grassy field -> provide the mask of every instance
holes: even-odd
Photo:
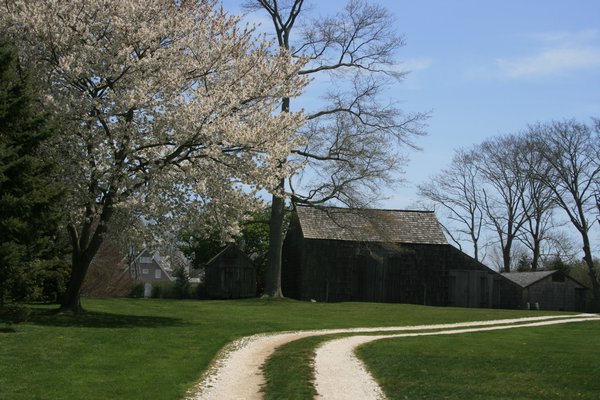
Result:
[[[515,317],[540,314],[533,312],[475,309],[439,308],[405,305],[357,303],[328,304],[254,299],[239,301],[192,301],[129,299],[88,299],[83,302],[88,313],[81,315],[55,315],[50,307],[36,305],[29,321],[15,326],[13,332],[9,329],[0,329],[0,399],[179,399],[196,382],[220,348],[235,338],[256,333],[286,330],[425,324]],[[568,336],[561,339],[568,341]]]
[[[359,348],[357,353],[367,364],[390,400],[397,399],[581,399],[596,400],[600,398],[600,321],[553,326],[448,336],[436,336],[413,338],[387,339],[370,343]]]

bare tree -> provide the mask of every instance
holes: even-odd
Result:
[[[600,311],[600,286],[594,263],[590,242],[589,234],[593,223],[593,215],[596,211],[595,195],[594,191],[600,180],[600,126],[596,123],[594,127],[572,120],[567,120],[535,125],[529,128],[530,135],[535,139],[537,152],[550,167],[549,174],[541,173],[536,176],[554,193],[556,203],[566,214],[581,236],[585,261],[592,284],[594,308]]]
[[[600,225],[600,189],[595,190],[598,192],[595,196],[596,202],[596,204],[598,212],[597,220]]]
[[[436,204],[446,211],[446,233],[461,247],[461,241],[466,240],[473,244],[474,257],[481,261],[480,250],[492,244],[488,242],[481,243],[486,226],[492,230],[498,238],[500,249],[493,253],[500,261],[503,270],[509,270],[513,262],[514,244],[517,240],[530,250],[531,269],[536,270],[541,262],[543,243],[553,248],[555,244],[549,231],[553,228],[551,209],[553,205],[553,194],[535,175],[544,169],[539,156],[531,150],[532,145],[525,136],[511,135],[489,140],[470,150],[458,150],[449,167],[430,179],[428,183],[419,186],[420,195]],[[521,249],[521,258],[526,257]]]
[[[485,182],[482,192],[483,196],[481,203],[488,223],[497,236],[501,248],[503,261],[503,270],[509,273],[511,264],[512,247],[527,219],[527,214],[523,207],[527,181],[518,161],[518,153],[519,139],[513,135],[508,135],[488,140],[475,148],[478,168],[483,177]]]
[[[524,230],[518,239],[531,251],[531,270],[537,270],[541,261],[543,241],[551,242],[550,232],[553,227],[552,211],[555,206],[553,193],[537,175],[549,175],[550,167],[535,150],[535,146],[525,134],[518,139],[519,143],[515,149],[518,157],[517,161],[525,179],[525,189],[521,201],[526,223],[522,225]]]
[[[557,226],[553,226],[552,230],[548,232],[544,241],[546,244],[545,249],[542,255],[542,260],[544,264],[553,260],[560,259],[570,263],[576,263],[578,260],[578,255],[579,253],[577,244],[575,238],[567,232],[562,230],[557,229]]]
[[[467,237],[473,246],[473,253],[476,260],[480,260],[479,249],[479,243],[483,226],[483,212],[479,202],[481,197],[480,193],[481,187],[480,175],[475,163],[473,152],[458,149],[449,167],[433,177],[426,183],[419,186],[419,195],[442,207],[447,213],[447,218],[451,224],[457,223],[452,226],[459,235]],[[460,241],[462,237],[455,238],[451,228],[445,227],[446,231],[455,243],[461,248]]]
[[[278,190],[273,194],[270,225],[270,242],[264,295],[281,298],[281,256],[283,233],[283,217],[286,195],[291,197],[292,202],[316,205],[334,201],[353,206],[364,206],[377,198],[380,184],[393,182],[393,172],[400,168],[403,159],[398,152],[398,144],[411,146],[410,137],[423,134],[423,122],[428,115],[420,113],[405,115],[395,105],[381,102],[382,90],[390,79],[401,79],[404,73],[396,71],[395,52],[404,45],[403,38],[396,34],[392,17],[384,8],[358,0],[351,0],[343,10],[333,17],[309,18],[302,0],[253,0],[245,3],[247,9],[264,11],[270,16],[280,49],[307,60],[306,66],[299,74],[306,76],[327,74],[333,85],[325,96],[323,108],[308,112],[308,123],[297,132],[304,140],[304,146],[294,149],[288,157],[280,160],[282,166],[291,163],[302,163],[306,166],[301,173],[280,182]],[[282,113],[290,110],[289,97],[282,100]],[[306,16],[301,26],[297,21],[301,14]],[[298,26],[298,35],[292,38],[292,31]]]

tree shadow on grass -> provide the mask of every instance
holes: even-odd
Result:
[[[56,310],[39,310],[32,310],[28,323],[38,325],[62,327],[108,328],[151,328],[164,327],[183,326],[187,324],[184,320],[176,318],[155,316],[125,315],[91,311],[74,314],[75,313],[61,313]]]

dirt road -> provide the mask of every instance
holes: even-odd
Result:
[[[223,349],[218,356],[212,368],[206,372],[201,381],[188,396],[189,399],[200,400],[234,399],[257,400],[262,399],[261,388],[264,383],[261,367],[276,348],[291,341],[306,337],[341,333],[348,334],[362,334],[358,336],[351,336],[327,342],[315,351],[315,386],[318,393],[317,398],[330,400],[345,399],[380,399],[385,398],[383,393],[363,364],[354,354],[354,349],[361,344],[385,338],[395,338],[421,336],[458,334],[465,333],[542,326],[596,320],[600,320],[600,316],[595,314],[580,314],[567,316],[545,316],[511,319],[414,326],[382,327],[287,332],[265,335],[257,335],[240,339]],[[377,335],[363,335],[377,331]],[[386,335],[382,332],[394,332]]]

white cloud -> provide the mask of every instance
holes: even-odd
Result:
[[[425,70],[431,67],[435,61],[431,58],[422,57],[418,58],[413,58],[405,60],[400,61],[392,66],[383,65],[378,67],[387,72],[394,73],[406,74],[406,77],[410,78],[413,75],[417,73]],[[342,76],[346,75],[348,77],[352,76],[356,70],[348,69],[341,69],[335,72]]]
[[[592,29],[575,32],[567,32],[563,31],[538,33],[529,36],[537,43],[539,49],[529,56],[496,59],[496,65],[503,77],[515,78],[549,76],[569,72],[596,68],[600,67],[600,47],[597,42],[600,37],[600,31]]]
[[[561,31],[536,33],[531,36],[534,40],[547,43],[558,43],[562,45],[569,44],[579,44],[597,40],[600,36],[600,31],[596,29],[587,29],[582,31],[574,32]]]
[[[587,47],[571,48],[566,47],[544,50],[532,56],[519,58],[507,59],[498,59],[496,63],[505,76],[512,78],[517,78],[533,76],[543,76],[554,75],[566,72],[600,67],[600,47]]]
[[[395,65],[391,70],[391,72],[401,73],[405,74],[402,84],[403,89],[417,90],[421,89],[421,84],[418,76],[419,72],[429,69],[435,62],[434,58],[420,57],[404,60]]]
[[[426,58],[422,57],[418,58],[409,59],[400,63],[399,66],[402,71],[406,71],[414,73],[422,71],[427,69],[434,64],[434,60],[431,58]]]

